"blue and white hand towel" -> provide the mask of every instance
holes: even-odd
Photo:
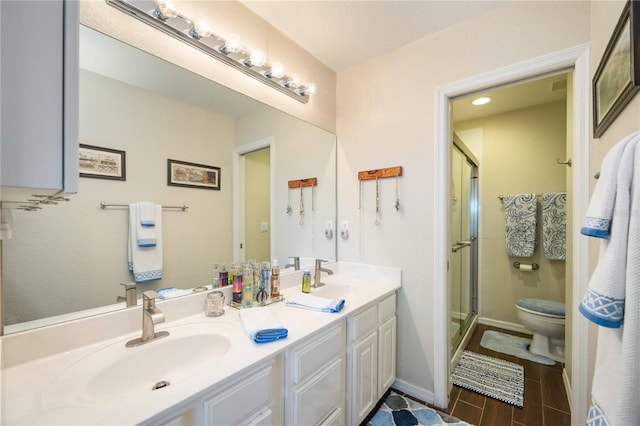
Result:
[[[154,247],[157,243],[157,231],[155,225],[155,210],[159,207],[152,203],[151,207],[154,211],[153,226],[144,225],[144,223],[149,223],[148,214],[146,215],[146,219],[143,220],[143,211],[148,207],[145,205],[151,203],[139,202],[130,204],[130,211],[133,210],[136,216],[135,225],[136,239],[138,247]]]
[[[150,202],[137,202],[138,205],[140,221],[141,226],[146,227],[155,227],[155,217],[156,211],[155,204]]]
[[[286,305],[294,307],[312,310],[322,312],[336,313],[341,311],[345,303],[345,299],[332,299],[319,297],[306,293],[301,292],[287,300]]]
[[[153,229],[156,237],[156,242],[154,246],[140,246],[138,243],[138,230],[141,228],[136,204],[132,203],[129,207],[129,225],[127,255],[128,253],[128,265],[129,271],[133,272],[135,282],[139,283],[162,279],[163,258],[162,245],[162,213],[160,205],[156,205],[156,224]]]
[[[545,258],[549,260],[566,260],[566,201],[567,197],[566,192],[558,192],[556,193],[544,193],[542,196],[542,220],[543,242],[543,247]]]
[[[268,308],[260,307],[256,307],[239,310],[239,314],[242,325],[249,337],[256,343],[265,343],[286,338],[288,334],[288,329],[280,325]]]
[[[582,233],[600,238],[600,251],[598,263],[591,277],[586,295],[579,307],[581,313],[598,325],[597,351],[592,390],[592,404],[589,410],[587,425],[640,425],[640,332],[640,241],[640,132],[635,132],[612,148],[603,161],[600,177],[591,199]]]
[[[503,199],[505,219],[505,238],[507,255],[515,257],[529,257],[533,256],[536,246],[536,223],[537,203],[535,194],[516,194],[514,195],[505,195]]]

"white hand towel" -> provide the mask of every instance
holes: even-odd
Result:
[[[612,148],[603,161],[600,177],[591,199],[582,233],[602,238],[598,263],[591,277],[587,294],[578,308],[586,317],[599,325],[598,332],[596,361],[592,386],[592,403],[588,415],[587,424],[618,425],[640,425],[640,332],[640,241],[640,132],[635,132]]]
[[[345,303],[345,299],[334,299],[324,298],[301,292],[286,301],[286,305],[298,308],[302,308],[322,312],[328,312],[333,313],[341,311]]]
[[[154,247],[157,243],[157,234],[155,224],[155,215],[156,205],[152,203],[152,208],[154,211],[154,226],[147,226],[143,225],[143,220],[142,211],[148,207],[143,207],[143,204],[151,204],[149,203],[130,203],[130,211],[134,211],[136,218],[135,222],[136,238],[137,245],[140,247]]]
[[[154,228],[156,236],[156,242],[155,246],[141,247],[137,244],[137,230],[141,228],[135,204],[131,204],[129,211],[128,253],[128,264],[129,270],[133,272],[136,283],[158,280],[162,278],[163,255],[162,250],[162,213],[160,205],[156,205],[156,225]]]
[[[241,309],[239,312],[241,322],[245,331],[252,340],[257,343],[265,343],[281,339],[286,338],[288,334],[288,329],[284,328],[275,318],[268,308],[260,307]]]
[[[138,206],[141,226],[146,227],[155,227],[155,215],[156,211],[155,204],[150,202],[137,202]]]

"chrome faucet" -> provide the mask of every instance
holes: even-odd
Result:
[[[329,275],[333,275],[333,271],[329,269],[321,267],[322,263],[323,262],[327,262],[326,260],[318,259],[316,259],[315,264],[315,271],[313,287],[315,288],[323,286],[325,284],[321,282],[321,272],[325,272]]]
[[[284,267],[285,269],[289,267],[294,267],[294,270],[298,271],[299,269],[300,271],[300,258],[297,256],[291,257],[290,255],[289,259],[293,259],[293,263],[289,264],[286,264]]]
[[[142,327],[142,336],[126,343],[126,347],[133,347],[141,345],[157,339],[165,337],[169,335],[168,331],[155,332],[154,326],[165,321],[164,313],[155,306],[155,300],[160,297],[157,292],[151,290],[143,292]]]
[[[121,283],[121,285],[125,287],[125,296],[117,296],[117,302],[126,302],[126,307],[137,306],[137,289],[135,283]]]

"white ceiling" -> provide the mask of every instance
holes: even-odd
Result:
[[[508,2],[506,1],[469,1],[457,0],[439,1],[429,0],[407,1],[371,1],[323,1],[311,0],[285,1],[263,0],[240,0],[243,4],[290,38],[333,70],[340,71],[398,48],[454,25],[492,10]]]

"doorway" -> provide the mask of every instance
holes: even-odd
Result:
[[[434,296],[437,302],[435,306],[434,352],[434,404],[440,407],[447,407],[450,385],[450,359],[449,320],[448,267],[450,259],[449,231],[450,227],[449,209],[450,197],[450,157],[452,128],[450,120],[450,102],[453,98],[510,83],[563,70],[574,69],[574,79],[571,88],[573,96],[571,141],[573,152],[573,166],[571,170],[573,185],[571,192],[574,203],[572,208],[573,218],[584,218],[589,197],[589,152],[590,130],[589,126],[590,106],[590,57],[588,44],[584,44],[491,71],[436,88],[436,132],[435,183],[436,203],[434,227],[435,279]],[[571,338],[572,353],[571,360],[571,402],[574,424],[584,424],[588,408],[588,323],[577,311],[566,312],[572,317]],[[568,307],[577,306],[586,290],[589,274],[588,244],[574,234],[569,244],[573,250],[574,263],[572,269],[574,288]]]

